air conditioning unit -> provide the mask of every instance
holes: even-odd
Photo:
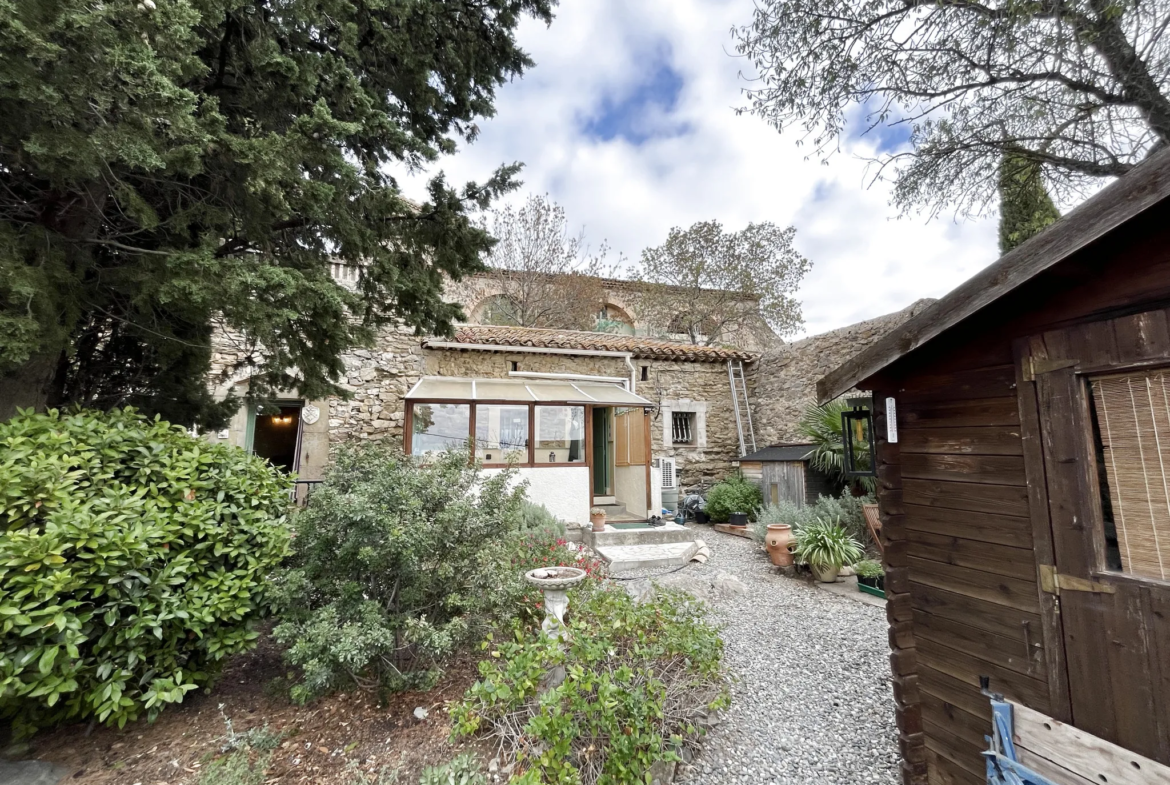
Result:
[[[664,458],[659,459],[661,460],[661,475],[662,477],[661,486],[663,490],[677,490],[676,464],[674,458]]]

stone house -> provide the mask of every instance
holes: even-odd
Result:
[[[406,329],[385,329],[371,349],[354,350],[344,357],[346,396],[306,401],[294,390],[278,398],[279,414],[242,407],[228,427],[211,438],[240,445],[297,474],[300,499],[322,478],[334,446],[353,440],[390,439],[415,454],[471,443],[488,472],[513,463],[529,485],[529,497],[565,520],[584,523],[592,506],[606,506],[612,518],[642,519],[662,508],[662,492],[708,487],[737,468],[740,457],[791,433],[819,375],[903,320],[905,312],[787,345],[758,332],[744,347],[702,346],[639,333],[635,296],[624,297],[635,284],[605,280],[604,313],[630,319],[631,330],[623,334],[469,324],[461,326],[451,338],[421,337]],[[231,374],[254,349],[244,337],[223,332],[216,336],[212,373],[223,379],[219,393],[246,392],[246,374]],[[451,288],[447,297],[458,297],[473,320],[496,293],[489,273]],[[334,276],[344,282],[355,279],[351,270],[338,269]]]

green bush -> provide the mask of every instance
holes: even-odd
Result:
[[[492,626],[506,626],[513,618],[526,622],[534,622],[544,617],[542,591],[523,579],[524,573],[541,567],[562,566],[576,567],[584,570],[593,579],[604,576],[605,562],[579,550],[569,551],[566,540],[549,531],[537,529],[514,533],[485,545],[478,557],[477,592],[485,600],[481,612]],[[577,593],[589,593],[597,586],[598,580],[589,580],[577,586]]]
[[[754,517],[762,502],[762,495],[759,487],[739,474],[734,474],[711,488],[707,493],[705,510],[713,522],[726,523],[732,513],[742,512]]]
[[[838,567],[854,564],[864,556],[864,552],[859,543],[835,520],[819,519],[804,526],[796,532],[796,542],[794,553],[801,562],[812,565],[834,565]]]
[[[677,760],[683,746],[695,744],[707,713],[726,706],[729,700],[722,660],[723,644],[716,629],[706,621],[702,605],[683,593],[659,592],[652,603],[636,604],[623,589],[599,589],[583,600],[573,594],[567,617],[568,640],[559,642],[534,629],[517,628],[514,639],[483,644],[490,656],[479,665],[480,678],[450,710],[454,735],[491,734],[502,749],[517,750],[512,783],[571,783],[613,785],[645,781],[650,766],[657,760]],[[561,668],[565,679],[558,684],[546,677]]]
[[[0,425],[0,591],[0,716],[10,716],[21,733],[59,722],[91,718],[120,727],[144,714],[151,719],[167,704],[180,702],[186,693],[211,682],[225,657],[250,648],[258,636],[250,624],[265,608],[264,590],[270,573],[287,553],[289,481],[262,460],[233,447],[213,445],[163,421],[149,420],[129,409],[107,413],[24,413]]]
[[[870,559],[864,559],[858,562],[853,566],[858,577],[870,579],[884,577],[884,570],[880,562]]]
[[[537,505],[526,500],[521,504],[520,515],[520,529],[527,531],[544,531],[563,537],[566,533],[566,527],[564,522],[557,518],[543,505]]]
[[[492,601],[492,592],[482,590],[480,551],[518,530],[524,490],[510,470],[486,478],[469,462],[467,452],[451,452],[423,461],[406,456],[394,445],[369,443],[344,447],[305,510],[297,516],[293,558],[288,569],[276,577],[274,591],[283,619],[273,633],[287,648],[286,660],[301,670],[300,682],[292,687],[292,697],[300,703],[337,689],[353,686],[390,690],[429,685],[437,675],[440,662],[465,640],[482,633],[483,608]]]
[[[469,753],[464,753],[457,756],[447,763],[439,766],[428,767],[423,770],[420,779],[420,785],[487,785],[488,781],[480,763],[474,755]]]
[[[865,521],[862,505],[875,501],[873,496],[854,497],[847,489],[838,497],[820,496],[814,504],[801,506],[785,499],[776,504],[769,504],[761,509],[755,521],[748,525],[755,540],[764,541],[767,524],[781,523],[791,525],[795,533],[808,524],[820,519],[836,521],[859,543],[870,543],[871,539]]]

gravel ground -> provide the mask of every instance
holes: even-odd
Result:
[[[727,662],[739,680],[733,685],[733,703],[722,723],[712,730],[701,755],[683,776],[686,781],[712,785],[769,783],[835,785],[885,785],[899,782],[894,705],[890,685],[886,620],[883,609],[823,591],[801,580],[779,576],[755,542],[698,527],[713,554],[708,564],[685,567],[684,573],[724,572],[737,576],[747,587],[746,594],[711,598],[711,603],[723,628]]]

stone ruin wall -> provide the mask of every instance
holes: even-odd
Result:
[[[753,417],[756,426],[757,444],[761,447],[773,444],[806,441],[796,427],[805,409],[816,401],[816,383],[824,376],[932,304],[934,300],[922,299],[902,310],[873,319],[776,347],[764,353],[754,369]]]

